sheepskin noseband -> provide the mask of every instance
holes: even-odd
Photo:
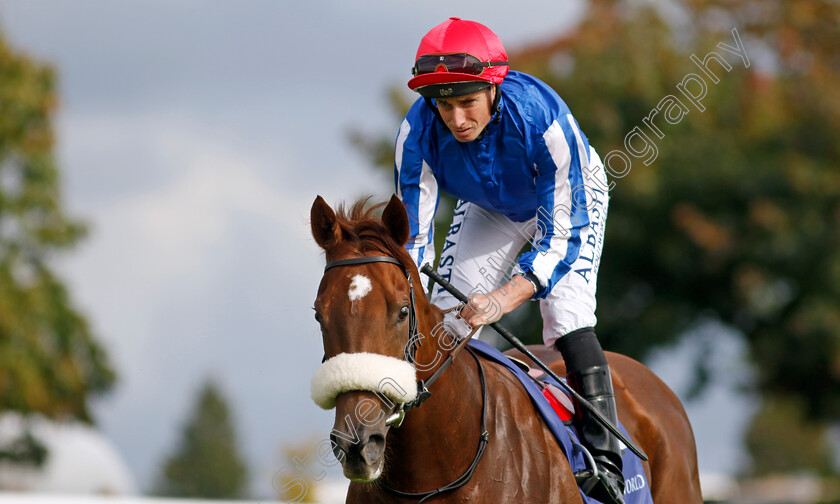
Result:
[[[406,361],[384,355],[371,353],[341,353],[325,361],[311,378],[311,397],[318,406],[324,409],[331,409],[335,407],[335,400],[338,395],[344,392],[357,390],[372,391],[384,396],[397,403],[402,404],[415,400],[417,393],[416,369]]]

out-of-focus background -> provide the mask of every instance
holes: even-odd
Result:
[[[605,348],[630,354],[652,367],[683,399],[695,429],[706,500],[721,502],[839,502],[840,387],[840,5],[832,0],[541,1],[318,2],[157,0],[145,2],[0,0],[0,502],[97,502],[96,495],[116,495],[131,503],[147,496],[342,502],[345,484],[337,468],[314,463],[311,450],[328,435],[333,419],[309,400],[309,378],[321,362],[321,339],[310,310],[324,261],[308,230],[308,211],[317,194],[334,204],[368,194],[381,201],[393,192],[392,147],[401,116],[414,98],[405,86],[419,39],[449,15],[481,21],[504,41],[513,68],[540,76],[560,93],[603,158],[608,157],[614,186],[599,284],[599,329]],[[533,342],[539,318],[524,308],[510,322]],[[447,228],[444,201],[439,230]]]

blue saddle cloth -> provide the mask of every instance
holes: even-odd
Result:
[[[573,473],[587,468],[583,454],[579,450],[574,448],[574,444],[579,443],[577,433],[562,422],[547,400],[542,394],[540,389],[526,373],[496,348],[486,343],[476,340],[471,340],[469,344],[471,348],[484,357],[503,366],[512,372],[519,380],[527,391],[535,407],[553,434],[570,463]],[[629,450],[622,450],[623,469],[626,485],[624,496],[626,504],[653,504],[652,498],[641,460]],[[582,498],[585,504],[601,504],[600,502],[581,493]],[[620,430],[629,437],[623,425],[619,425]],[[554,385],[560,387],[554,380],[549,378]]]

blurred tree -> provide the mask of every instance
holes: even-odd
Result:
[[[739,330],[747,342],[759,393],[790,398],[811,422],[840,421],[840,113],[840,4],[830,0],[688,0],[684,3],[592,1],[579,26],[570,33],[509,53],[512,68],[536,75],[557,90],[570,107],[593,146],[611,166],[611,209],[599,279],[598,332],[606,348],[643,359],[652,348],[675,344],[698,325],[714,319]],[[392,171],[393,141],[362,141],[357,133],[354,142]],[[540,318],[533,302],[520,317],[531,341],[539,341]],[[706,355],[696,355],[697,391],[713,376]],[[446,230],[449,216],[438,216],[438,229]],[[395,100],[398,115],[406,112],[404,101]],[[698,97],[692,100],[678,88]]]
[[[0,445],[0,461],[6,460],[19,465],[28,465],[40,467],[46,462],[49,452],[45,444],[30,432],[26,431],[20,437],[7,441],[4,445]]]
[[[807,470],[820,475],[830,475],[834,473],[833,460],[831,445],[826,442],[827,429],[824,423],[816,423],[806,418],[800,400],[796,398],[782,397],[766,397],[762,406],[753,419],[745,440],[746,445],[752,459],[751,475],[762,476],[790,471],[800,471]]]
[[[310,439],[282,446],[281,452],[285,462],[284,469],[277,473],[274,484],[280,501],[312,503],[319,502],[318,482],[326,476],[325,467],[319,460],[317,455],[319,448],[318,440]]]
[[[51,417],[69,416],[89,421],[88,400],[90,395],[103,393],[112,386],[115,376],[104,350],[92,335],[86,319],[76,310],[65,286],[52,270],[50,262],[58,252],[72,248],[86,234],[84,225],[66,215],[61,201],[60,180],[53,153],[54,137],[52,121],[57,105],[55,73],[51,67],[34,61],[10,48],[0,35],[0,410],[16,410],[24,413],[39,412]]]
[[[211,381],[207,381],[201,389],[189,420],[183,427],[181,440],[174,454],[170,456],[164,465],[154,492],[159,495],[177,497],[211,498],[215,499],[247,497],[248,474],[246,466],[238,449],[234,426],[228,404],[217,385]]]

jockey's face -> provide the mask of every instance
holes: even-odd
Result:
[[[466,95],[449,98],[436,98],[436,102],[439,113],[447,126],[459,142],[469,142],[475,140],[481,133],[490,121],[492,117],[491,107],[495,96],[495,86]]]

